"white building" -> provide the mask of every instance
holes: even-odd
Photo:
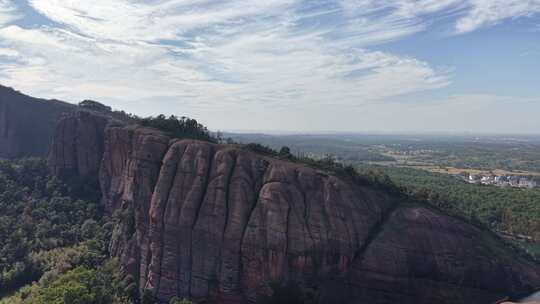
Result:
[[[534,180],[530,180],[527,178],[521,178],[519,181],[519,187],[524,188],[534,188],[538,185],[537,184]]]

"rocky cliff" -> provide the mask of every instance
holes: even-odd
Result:
[[[77,109],[78,110],[62,114],[56,126],[52,142],[49,149],[48,158],[48,165],[52,173],[58,176],[96,176],[98,175],[104,150],[105,136],[105,130],[108,125],[124,125],[121,121],[115,120],[104,114],[94,112],[85,110]]]
[[[356,184],[304,166],[261,156],[236,147],[189,140],[172,139],[159,131],[135,126],[103,126],[100,118],[71,118],[60,122],[55,139],[55,153],[51,165],[56,173],[75,168],[80,175],[98,171],[105,206],[118,220],[111,243],[111,253],[119,258],[125,270],[138,278],[140,288],[152,290],[157,299],[165,301],[174,296],[187,297],[199,302],[214,303],[251,303],[272,292],[272,283],[292,283],[317,295],[320,303],[426,303],[492,303],[505,297],[525,294],[540,286],[540,266],[515,254],[486,231],[427,207],[410,203],[408,199],[370,186]],[[84,143],[73,149],[73,137]],[[71,134],[66,129],[80,130]]]
[[[0,158],[10,158],[28,156],[46,156],[50,142],[54,133],[54,129],[57,121],[62,113],[74,110],[75,106],[60,101],[39,99],[27,96],[7,87],[0,86]]]

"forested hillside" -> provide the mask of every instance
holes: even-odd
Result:
[[[67,185],[50,176],[44,160],[35,158],[13,161],[0,161],[0,291],[2,291],[0,303],[121,303],[124,296],[124,288],[119,288],[119,279],[114,261],[108,260],[107,249],[111,231],[111,224],[103,215],[94,186],[88,181],[76,181],[72,184]]]

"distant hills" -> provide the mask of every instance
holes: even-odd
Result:
[[[27,157],[44,157],[48,155],[54,134],[61,131],[55,131],[58,122],[62,117],[67,116],[75,112],[85,112],[78,114],[91,113],[98,116],[107,117],[108,121],[133,121],[140,118],[121,111],[113,111],[112,108],[96,101],[90,100],[85,100],[76,105],[62,101],[36,98],[26,95],[11,88],[0,85],[0,157],[9,159]],[[75,132],[78,130],[70,130]]]
[[[34,98],[21,93],[13,89],[0,85],[0,158],[12,158],[30,156],[44,156],[47,154],[49,145],[54,131],[55,125],[62,113],[74,111],[78,106],[57,100],[50,100]]]

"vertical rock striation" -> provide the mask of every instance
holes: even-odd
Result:
[[[146,129],[113,128],[107,131],[107,142],[123,143],[117,138],[129,138],[127,148],[113,145],[105,153],[101,176],[104,183],[104,201],[109,210],[134,208],[136,226],[133,238],[113,246],[131,270],[135,269],[139,275],[141,287],[153,290],[158,298],[167,299],[176,295],[198,299],[212,298],[225,302],[237,303],[246,300],[255,300],[258,296],[270,292],[270,282],[293,281],[308,286],[317,286],[320,278],[344,274],[350,267],[355,255],[369,236],[369,231],[396,202],[386,195],[361,188],[356,188],[338,179],[301,166],[264,158],[242,150],[190,140],[173,141],[168,147],[163,135],[145,134]]]
[[[104,150],[104,136],[106,126],[113,121],[108,117],[82,110],[72,112],[64,113],[61,117],[57,125],[49,153],[48,158],[48,164],[52,173],[59,176],[97,176],[101,164],[101,160]]]

